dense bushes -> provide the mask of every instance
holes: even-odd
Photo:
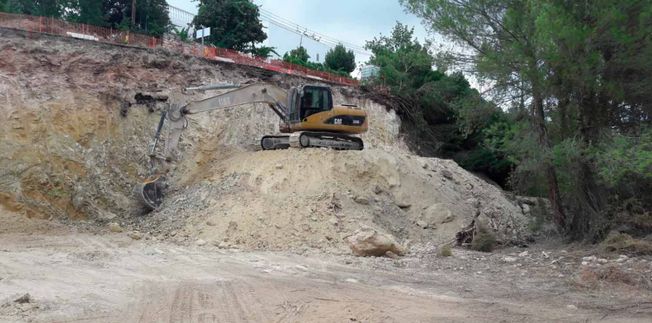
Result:
[[[501,109],[483,99],[478,91],[472,88],[466,78],[460,73],[447,73],[432,69],[435,60],[429,50],[429,44],[421,45],[413,36],[413,30],[398,22],[390,36],[382,36],[368,42],[366,47],[374,53],[369,63],[380,67],[379,76],[367,83],[368,87],[376,89],[387,89],[395,96],[402,98],[407,102],[397,109],[403,120],[403,131],[411,137],[412,148],[424,155],[452,158],[468,170],[482,173],[500,185],[506,185],[512,162],[506,158],[502,151],[490,149],[485,143],[489,133],[484,129],[497,128],[501,124],[508,124],[509,120]]]

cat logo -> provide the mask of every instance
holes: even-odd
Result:
[[[335,118],[334,120],[334,124],[337,125],[341,125],[342,123],[342,119],[340,118]]]

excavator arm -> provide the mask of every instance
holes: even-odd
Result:
[[[254,103],[264,103],[269,105],[282,120],[287,120],[287,109],[285,105],[288,101],[288,95],[285,90],[277,86],[266,83],[258,83],[245,86],[229,92],[211,97],[204,100],[191,102],[181,109],[181,114],[193,114],[242,105]]]
[[[277,86],[266,83],[258,83],[247,85],[225,93],[213,96],[203,100],[191,102],[183,106],[172,103],[168,110],[162,114],[153,143],[150,147],[150,156],[154,156],[160,137],[161,131],[166,119],[169,121],[170,130],[169,135],[165,143],[164,155],[166,159],[171,157],[171,154],[176,150],[181,134],[187,125],[186,115],[199,113],[239,106],[247,104],[260,103],[267,104],[279,117],[283,122],[288,123],[288,110],[286,106],[288,99],[288,95],[285,90]]]

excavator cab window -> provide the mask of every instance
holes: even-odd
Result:
[[[325,87],[311,86],[305,86],[303,89],[303,95],[301,99],[301,109],[300,107],[301,120],[313,114],[325,111],[331,110],[333,106],[331,93],[330,89]]]
[[[299,91],[294,87],[290,90],[289,95],[290,100],[289,105],[289,120],[292,122],[296,122],[300,121],[299,115],[300,113],[300,107],[301,99]]]

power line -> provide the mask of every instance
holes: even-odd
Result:
[[[348,42],[340,40],[334,38],[315,31],[309,30],[308,28],[300,26],[299,24],[295,23],[288,19],[279,16],[267,10],[260,8],[265,14],[277,19],[281,20],[287,24],[291,25],[296,26],[297,29],[301,29],[305,31],[308,31],[313,34],[317,35],[321,38],[327,39],[332,42],[336,42],[348,45],[348,47],[356,48],[357,49],[364,50],[364,48],[355,44]]]
[[[341,44],[352,49],[367,53],[363,47],[344,41],[331,37],[309,29],[261,8],[261,15],[267,20],[288,30],[298,34],[308,36],[316,41],[325,43],[330,44]]]
[[[309,29],[287,19],[262,8],[260,8],[261,16],[263,19],[273,24],[286,30],[302,36],[305,36],[317,42],[330,46],[334,46],[341,44],[353,51],[365,55],[370,56],[371,54],[362,47],[358,45],[337,39],[315,31]]]
[[[340,44],[358,54],[368,56],[372,55],[364,47],[348,42],[340,40],[318,32],[311,30],[296,23],[288,19],[278,15],[259,6],[261,18],[270,23],[285,30],[301,36],[304,36],[324,45],[331,47],[334,47]],[[179,25],[183,26],[191,23],[195,15],[182,9],[172,6],[168,6],[170,9],[170,17]]]
[[[321,38],[319,35],[315,34],[308,33],[308,31],[302,31],[272,20],[266,19],[269,22],[277,26],[286,30],[302,36],[305,36],[317,42],[327,46],[332,47],[336,46],[341,43],[340,41]],[[347,47],[351,50],[355,52],[364,55],[369,56],[372,54],[362,49]]]

